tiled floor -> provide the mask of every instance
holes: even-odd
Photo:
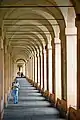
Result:
[[[9,107],[5,108],[4,113],[4,120],[64,120],[60,118],[59,117],[59,113],[56,108],[51,107],[50,103],[47,101],[45,99],[38,91],[39,90],[37,90],[31,85],[30,84],[25,78],[18,78],[18,79],[20,83],[19,99],[19,103],[17,104],[13,104],[13,100],[11,96],[9,97],[9,101],[8,106]]]

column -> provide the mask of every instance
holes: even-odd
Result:
[[[46,50],[46,75],[47,87],[48,92],[49,90],[49,64],[48,66],[49,62],[49,58],[48,54],[49,50],[48,52],[48,46],[45,47],[47,47]]]
[[[34,61],[35,63],[34,58],[34,54],[32,57],[33,64],[31,65],[33,65],[32,70],[33,73],[31,74],[33,74],[32,77],[33,82],[35,78],[33,77],[35,77],[34,74],[35,76],[34,70],[35,72],[34,67]]]
[[[42,50],[41,55],[41,88],[44,88],[44,55]]]
[[[29,79],[29,60],[27,60],[27,76]]]
[[[11,68],[10,63],[11,65],[10,57],[10,53],[8,53],[8,62],[7,60],[8,64],[8,68],[9,70],[8,74],[9,78],[8,76],[9,82],[9,91],[10,93],[11,85],[11,76],[10,78],[11,74],[10,76],[11,71],[10,66]]]
[[[11,68],[11,72],[10,70],[11,74],[11,84],[12,86],[13,78],[13,65],[12,58],[12,54],[10,58],[11,60],[11,66],[10,64]]]
[[[12,82],[14,79],[14,62],[12,57]]]
[[[62,94],[62,99],[65,99],[67,102],[67,59],[66,50],[67,52],[66,46],[67,48],[66,42],[66,38],[65,31],[66,30],[60,32],[60,34],[59,39],[60,37],[61,43],[61,84],[62,90],[61,88]]]
[[[33,57],[34,62],[33,67],[34,74],[33,72],[34,76],[33,74],[34,77],[33,80],[35,83],[35,54]]]
[[[23,73],[25,77],[25,61],[23,64]]]
[[[25,62],[25,75],[27,78],[27,62]]]
[[[38,85],[40,85],[40,52],[38,55]]]
[[[67,53],[67,103],[68,107],[71,106],[75,108],[76,108],[77,104],[77,34],[76,27],[73,26],[72,28],[66,28],[66,39]]]
[[[4,106],[4,49],[3,42],[2,33],[2,29],[0,29],[0,120],[3,116],[3,112]]]
[[[36,56],[37,62],[37,85],[38,83],[38,52]]]
[[[35,54],[35,83],[37,83],[37,54]]]
[[[52,40],[52,93],[55,94],[55,47],[54,40]]]
[[[31,67],[33,67],[32,60],[32,55],[30,58],[30,74],[31,72],[30,78],[32,81],[32,72],[33,68]]]
[[[8,55],[7,51],[5,51],[4,58],[4,87],[5,85],[4,90],[5,91],[4,95],[5,93],[4,98],[5,98],[4,101],[5,105],[7,105],[8,90],[10,90],[8,88],[9,84],[8,71]],[[7,47],[6,45],[5,47]]]
[[[48,74],[49,86],[49,92],[52,93],[52,47],[50,42],[48,45],[48,72],[49,76]]]
[[[77,14],[76,18],[76,22],[77,32],[77,109],[80,109],[80,14]]]
[[[32,69],[32,74],[31,78],[33,81],[33,57],[31,57],[32,68],[31,71]]]
[[[17,74],[17,64],[14,60],[14,80]]]
[[[54,40],[55,48],[55,96],[57,101],[57,98],[61,99],[61,43],[59,42],[61,42],[59,38],[55,38]]]
[[[30,68],[30,60],[29,58],[28,65],[28,75],[30,80],[30,73],[31,75],[30,71],[31,73]]]
[[[41,87],[41,51],[39,55],[40,57],[40,89]]]
[[[47,70],[46,60],[47,62],[46,57],[46,50],[44,48],[44,90],[47,90],[47,71],[46,68]]]

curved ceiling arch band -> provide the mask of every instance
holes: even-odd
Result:
[[[15,26],[17,22],[17,24],[21,24],[21,22],[27,22],[27,24],[35,25],[36,28],[36,23],[41,26],[38,26],[41,29],[41,28],[47,39],[43,39],[46,40],[46,43],[48,43],[48,37],[47,37],[49,35],[45,34],[45,32],[44,32],[46,30],[50,35],[53,34],[53,30],[51,25],[49,25],[49,22],[46,21],[47,25],[49,25],[49,26],[45,26],[45,24],[42,23],[42,21],[39,20],[39,22],[36,22],[36,21],[33,22],[32,20],[28,20],[26,21],[26,20],[17,20],[15,21]],[[49,28],[51,28],[49,29]],[[52,32],[50,33],[50,32]],[[51,30],[50,29],[51,29]]]
[[[24,40],[26,41],[27,39],[33,39],[33,41],[35,42],[35,40],[36,40],[36,43],[38,43],[39,44],[39,46],[43,47],[43,45],[42,43],[38,37],[36,37],[34,33],[29,33],[29,35],[26,34],[25,36],[27,35],[27,38],[23,38],[22,39],[20,38],[20,41],[23,41]],[[9,42],[16,40],[17,41],[17,38],[15,38],[15,34],[11,37],[11,39],[9,39]],[[32,34],[34,37],[32,37]],[[22,34],[21,34],[22,35]],[[24,34],[23,34],[24,35]],[[15,39],[14,38],[15,38]],[[35,39],[36,38],[36,39]],[[38,39],[38,40],[37,40]]]
[[[28,50],[30,49],[20,48],[20,46],[15,47],[17,48],[14,47],[16,51],[13,52],[12,56],[19,53],[20,53],[20,55],[23,50],[25,54],[26,52],[26,54],[29,58],[29,53],[30,55],[32,51]]]
[[[31,30],[32,32],[33,30],[33,33],[29,34],[31,33],[28,33],[31,37],[32,35],[33,34],[36,39],[38,39],[38,40],[43,48],[43,44],[47,44],[46,43],[42,43],[44,42],[42,41],[40,37],[39,39],[39,36],[34,33],[33,29]],[[36,29],[37,28],[38,29],[40,29],[36,27],[35,29],[36,33],[41,34],[42,38],[42,39],[44,39],[45,42],[45,38],[46,40],[47,38],[43,31],[36,31]],[[16,34],[16,32],[15,32],[12,34],[9,35],[10,37],[11,38],[13,35],[17,35]],[[27,35],[26,31],[27,32],[26,30],[23,34],[20,35],[22,35],[26,34]],[[32,26],[35,27],[34,25]],[[10,35],[11,35],[12,35],[11,37]],[[19,28],[20,30],[20,27]],[[23,29],[24,29],[24,28],[23,27]],[[16,30],[17,30],[17,29],[16,28]]]
[[[27,40],[16,41],[16,40],[10,42],[11,45],[14,45],[14,42],[17,46],[17,44],[20,45],[21,44],[25,46],[27,44],[25,43],[30,43],[30,46],[33,46],[33,44],[36,45],[40,52],[40,48],[39,44],[35,43],[37,42],[32,39],[28,40],[30,39]]]
[[[14,43],[20,45],[24,46],[28,45],[26,43],[28,43],[29,44],[30,42],[30,46],[34,46],[35,50],[36,49],[39,49],[40,52],[40,49],[38,45],[34,40],[30,41],[31,40],[28,40],[24,43],[26,44],[22,43],[21,44],[19,43]],[[13,42],[14,42],[14,41],[13,40]],[[34,42],[33,43],[33,41],[34,41]],[[11,43],[11,45],[12,45],[12,44]],[[36,46],[35,47],[35,45],[36,45]],[[36,48],[36,47],[37,47],[38,48]]]
[[[24,50],[30,54],[31,54],[33,50],[34,53],[34,49],[32,47],[28,46],[27,47],[21,46],[14,46],[13,48],[17,47],[15,48],[19,49],[17,50],[19,53],[20,50]],[[15,49],[13,52],[13,53],[17,51],[14,51],[17,49]]]
[[[22,59],[17,59],[16,62],[17,62],[21,60],[25,62],[26,64],[26,60]]]
[[[34,48],[32,49],[36,51],[37,54],[37,50],[35,46],[34,45],[32,46],[31,47],[29,43],[27,43],[26,46],[21,45],[17,45],[18,47],[22,47],[21,46],[25,48],[27,48],[27,46],[31,48]],[[14,48],[16,46],[15,44]],[[34,52],[35,51],[33,51],[33,52]]]

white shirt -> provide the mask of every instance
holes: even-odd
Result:
[[[13,84],[15,85],[14,86],[17,91],[20,87],[20,86],[18,82]]]

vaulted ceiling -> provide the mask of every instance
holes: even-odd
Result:
[[[68,0],[12,0],[2,0],[0,7],[0,22],[2,19],[3,28],[6,41],[6,45],[10,48],[11,52],[14,57],[20,56],[24,57],[23,56],[27,59],[36,51],[36,53],[41,52],[43,49],[47,44],[51,44],[51,41],[54,40],[55,35],[56,37],[57,32],[61,32],[65,27],[66,26],[65,17],[65,12],[68,8],[68,6],[72,7],[72,6]]]

